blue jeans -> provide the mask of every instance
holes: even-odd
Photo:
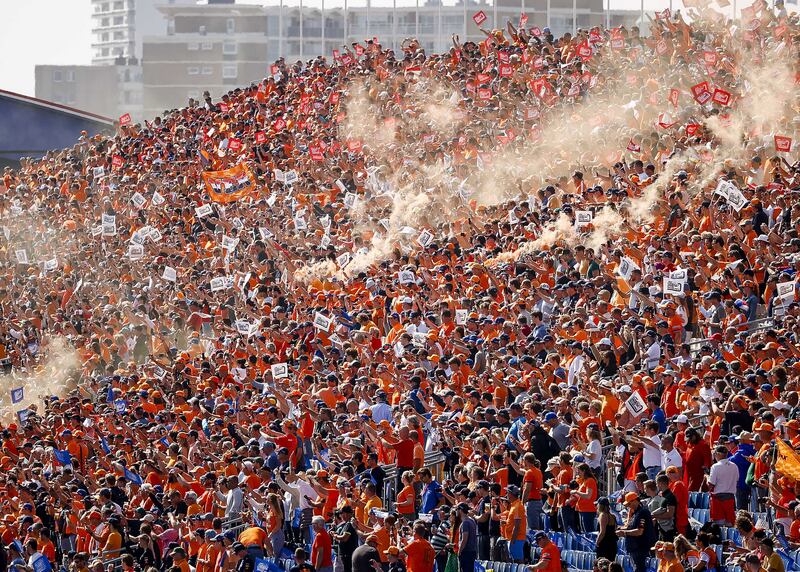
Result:
[[[661,469],[660,467],[656,466],[650,466],[652,467],[647,467],[646,466],[645,471],[649,480],[655,480],[658,473]]]
[[[592,532],[595,532],[596,512],[578,512],[579,517],[581,532],[585,534]]]
[[[534,531],[542,530],[542,525],[541,520],[543,504],[541,500],[529,500],[526,504],[527,530]]]
[[[566,533],[571,530],[576,533],[577,533],[576,513],[573,507],[564,506],[559,509],[559,520],[562,530]]]
[[[509,541],[509,554],[512,560],[522,562],[524,559],[524,540],[516,540],[514,541]],[[474,559],[473,561],[473,567],[474,565]]]
[[[477,551],[465,551],[458,555],[459,568],[459,572],[474,572],[475,568],[475,564],[477,557]]]

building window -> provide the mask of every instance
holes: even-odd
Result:
[[[199,43],[197,42],[189,42],[187,45],[187,50],[191,51],[195,51],[199,49]]]
[[[213,49],[213,42],[208,41],[204,41],[201,45],[201,49],[204,50],[208,51]]]
[[[109,22],[110,22],[109,18],[102,18],[101,21],[101,26],[103,27],[105,27],[109,26]]]
[[[100,33],[100,38],[101,42],[108,42],[109,40],[109,33],[105,32],[101,34]]]
[[[101,57],[108,57],[109,53],[109,48],[102,48],[101,51]]]
[[[204,35],[206,35],[206,26],[204,25],[200,25],[199,28],[199,34]]]
[[[57,83],[63,81],[63,75],[61,70],[54,70],[52,73],[52,81]]]
[[[114,40],[121,40],[125,39],[125,33],[121,31],[117,31],[113,33]]]
[[[223,54],[229,55],[233,55],[237,54],[237,43],[234,41],[223,41]]]
[[[123,25],[124,21],[122,16],[117,16],[113,18],[113,24],[114,26],[118,26]]]
[[[109,4],[107,3],[103,3],[101,6],[101,11],[103,12],[107,12],[109,9]]]
[[[196,66],[191,66],[187,67],[187,74],[190,75],[199,75],[200,71],[200,68]]]
[[[115,1],[113,5],[114,6],[114,10],[120,10],[124,9],[124,2],[122,1]]]
[[[222,78],[228,79],[237,78],[238,74],[238,70],[236,65],[223,65],[222,70]]]
[[[201,71],[202,75],[210,75],[213,73],[213,69],[212,66],[203,66]]]
[[[65,73],[65,81],[68,82],[74,82],[75,80],[75,74],[74,70],[67,70]]]
[[[174,35],[175,31],[175,25],[174,18],[169,18],[167,21],[167,34],[170,35]]]
[[[236,27],[236,23],[234,18],[228,18],[227,21],[227,34],[231,34],[235,33]]]

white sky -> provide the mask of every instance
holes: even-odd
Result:
[[[0,69],[0,88],[33,96],[35,89],[34,67],[38,64],[67,64],[86,65],[91,63],[91,25],[89,0],[0,0]]]

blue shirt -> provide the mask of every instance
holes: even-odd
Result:
[[[751,463],[745,457],[755,456],[755,448],[750,444],[740,443],[734,455],[730,457],[731,462],[735,464],[739,471],[739,478],[737,484],[737,488],[741,490],[749,490],[750,486],[746,483],[746,479]]]
[[[433,480],[423,488],[422,495],[421,512],[426,514],[431,513],[436,509],[442,496],[442,488],[440,484],[434,480]]]
[[[666,417],[665,413],[663,409],[659,407],[652,413],[651,419],[659,423],[659,433],[666,433],[667,429]]]

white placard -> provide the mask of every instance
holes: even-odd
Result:
[[[215,292],[226,289],[228,286],[228,282],[227,277],[216,277],[211,279],[210,284],[211,291]]]
[[[175,268],[169,266],[165,266],[162,276],[162,279],[173,282],[177,282],[177,272]]]
[[[155,243],[159,242],[162,240],[162,236],[161,232],[157,229],[156,228],[152,228],[148,234],[148,238]]]
[[[285,180],[285,176],[283,171],[277,168],[273,170],[273,171],[276,181],[280,182],[284,182]]]
[[[101,224],[104,225],[115,225],[116,221],[116,217],[115,215],[103,214],[101,218]]]
[[[273,193],[267,198],[266,202],[269,207],[272,208],[275,204],[277,200],[277,195]]]
[[[467,323],[468,313],[468,309],[456,309],[455,314],[455,321],[456,325],[464,325]]]
[[[102,234],[104,237],[109,236],[116,236],[117,232],[115,224],[103,224],[102,227]]]
[[[318,329],[325,332],[329,332],[334,319],[319,312],[316,312],[313,321],[313,325]]]
[[[355,206],[357,199],[357,194],[350,192],[346,192],[343,204],[347,209],[351,209]]]
[[[416,281],[414,273],[408,270],[398,272],[398,280],[400,284],[416,283]]]
[[[283,181],[285,185],[289,186],[295,183],[299,178],[298,174],[295,170],[291,170],[284,173],[284,181]]]
[[[634,391],[630,397],[624,402],[626,407],[634,417],[637,417],[643,413],[646,409],[646,403],[638,392]]]
[[[28,262],[28,258],[26,250],[22,249],[19,249],[15,250],[15,255],[18,263],[23,264],[27,264]]]
[[[153,205],[160,205],[164,203],[165,199],[158,191],[154,191],[151,201]]]
[[[384,218],[379,220],[379,224],[384,227],[385,231],[389,232],[390,228],[390,222],[388,218]]]
[[[350,262],[351,258],[351,257],[350,253],[345,252],[336,258],[336,261],[340,268],[344,268]]]
[[[144,249],[142,245],[138,244],[130,244],[128,251],[129,258],[132,260],[137,260],[141,259],[144,255]]]
[[[105,175],[105,171],[103,166],[98,166],[100,167],[94,167],[93,170],[93,176],[96,178],[102,177]]]
[[[331,238],[328,234],[324,234],[320,241],[320,248],[325,249],[327,249],[329,245],[330,246],[331,242]]]
[[[97,226],[91,228],[91,235],[94,237],[101,235],[103,232],[103,225],[97,225]]]
[[[238,230],[243,230],[245,226],[243,222],[240,217],[234,217],[231,222],[232,226]]]
[[[616,272],[627,282],[631,282],[630,281],[631,276],[634,270],[640,270],[634,261],[630,258],[626,256],[622,258]]]
[[[133,204],[136,208],[140,208],[145,204],[146,200],[144,196],[140,193],[137,191],[131,198],[131,200]]]
[[[592,211],[575,211],[575,227],[579,229],[592,223],[593,217]]]
[[[131,236],[130,240],[133,244],[141,246],[144,244],[145,240],[145,235],[138,231],[134,233]]]
[[[727,201],[736,212],[738,212],[744,207],[748,200],[745,197],[735,186],[731,185],[728,189],[728,194]]]
[[[244,336],[249,336],[252,329],[251,323],[246,320],[237,320],[235,323],[235,327],[238,333]]]
[[[676,280],[669,277],[664,277],[663,282],[663,291],[664,295],[670,294],[671,295],[682,297],[684,296],[684,282],[680,280]]]
[[[270,239],[274,236],[272,232],[268,229],[264,227],[259,227],[259,229],[258,230],[262,240],[266,240]]]
[[[796,281],[791,281],[787,282],[779,283],[776,290],[777,297],[781,300],[783,305],[789,305],[794,301],[795,295]]]
[[[509,222],[511,225],[515,225],[519,223],[519,219],[516,214],[514,209],[513,208],[508,211],[508,216]]]
[[[305,219],[302,217],[297,217],[293,219],[295,230],[305,230],[308,228]]]
[[[239,239],[235,238],[225,235],[223,235],[222,242],[222,248],[231,251],[235,250],[239,242]]]
[[[276,364],[271,364],[271,371],[273,379],[281,379],[289,377],[289,371],[287,363],[280,363]]]
[[[688,270],[679,268],[669,273],[669,278],[672,280],[678,280],[685,284],[688,280]]]
[[[733,186],[730,182],[725,180],[721,180],[715,189],[713,194],[721,196],[727,200],[729,195],[729,189]]]
[[[213,210],[210,204],[205,204],[195,208],[195,212],[199,219],[212,214]]]
[[[344,193],[348,193],[348,190],[344,183],[341,179],[336,179],[335,184],[340,191]]]
[[[53,258],[44,262],[44,270],[47,271],[52,271],[58,268],[58,262],[57,258]]]
[[[426,229],[423,229],[419,234],[417,238],[417,243],[421,245],[424,248],[428,247],[432,242],[434,237],[432,233]]]
[[[328,231],[331,227],[332,222],[330,216],[326,215],[325,215],[320,218],[319,217],[319,222],[322,227]]]

